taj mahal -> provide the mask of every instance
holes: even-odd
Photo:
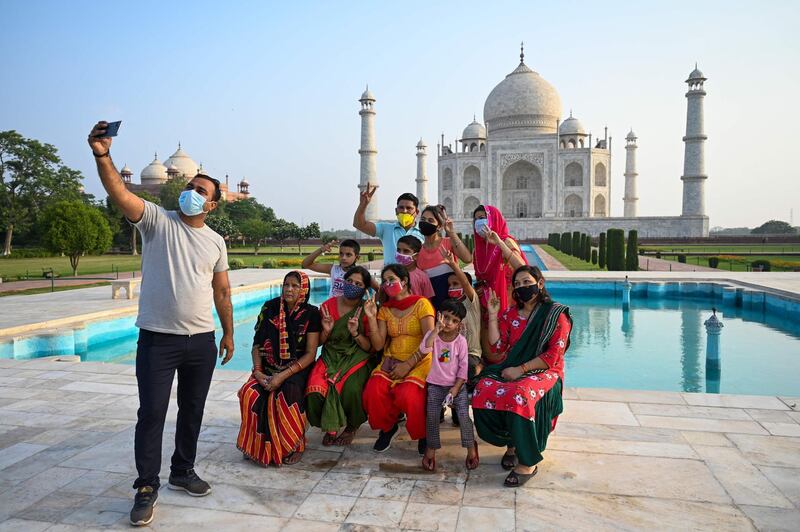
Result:
[[[602,138],[594,138],[572,113],[562,121],[562,103],[557,89],[524,63],[524,49],[520,49],[520,62],[487,96],[483,111],[483,123],[473,118],[455,144],[445,144],[444,135],[437,145],[438,200],[454,220],[459,231],[471,231],[472,212],[480,203],[498,206],[504,214],[512,234],[519,238],[545,238],[550,232],[581,231],[595,236],[609,228],[636,229],[642,237],[708,237],[709,220],[705,208],[704,188],[707,178],[704,161],[705,134],[703,117],[704,83],[707,79],[696,66],[687,79],[687,111],[684,158],[682,213],[678,216],[640,216],[638,210],[636,156],[638,138],[632,130],[625,137],[624,210],[621,216],[614,216],[610,209],[612,194],[620,194],[611,181],[612,141],[606,129]],[[376,99],[368,87],[360,98],[361,132],[361,171],[359,188],[378,184],[376,159],[377,151],[374,129]],[[416,192],[422,206],[428,204],[427,145],[421,138],[416,146],[417,167]],[[367,211],[367,219],[377,219],[377,203],[374,199]]]

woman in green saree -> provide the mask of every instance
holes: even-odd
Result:
[[[490,444],[508,447],[501,464],[504,469],[511,470],[504,483],[508,487],[521,486],[536,474],[549,434],[555,427],[558,416],[563,410],[562,393],[564,374],[564,353],[568,347],[572,321],[567,307],[553,302],[545,288],[542,272],[537,267],[524,265],[516,269],[512,278],[514,288],[512,295],[515,303],[499,316],[500,302],[497,294],[490,290],[488,306],[488,334],[493,352],[486,357],[488,364],[478,376],[472,402],[475,426],[480,437]]]
[[[306,392],[307,405],[306,410],[307,419],[312,426],[320,427],[324,433],[322,444],[326,446],[335,445],[341,446],[351,444],[356,431],[367,418],[362,405],[362,392],[374,366],[368,332],[368,321],[362,310],[362,300],[366,290],[370,286],[371,276],[365,268],[356,265],[344,274],[343,295],[330,298],[321,305],[322,327],[320,342],[323,346],[322,354],[315,364],[308,381]]]

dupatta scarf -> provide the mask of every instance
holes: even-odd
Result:
[[[500,301],[500,308],[505,309],[508,305],[508,280],[512,273],[511,267],[503,258],[500,248],[496,245],[490,243],[481,235],[476,232],[474,236],[475,240],[474,251],[474,266],[476,275],[478,279],[486,282],[486,286],[494,290]],[[503,241],[511,237],[507,224],[501,212],[496,207],[489,205],[483,205],[486,212],[489,228],[498,234],[499,238]],[[527,263],[524,253],[521,258]]]

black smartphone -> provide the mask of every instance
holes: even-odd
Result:
[[[113,137],[117,136],[121,123],[121,121],[114,121],[116,122],[111,122],[107,124],[106,132],[102,135],[98,135],[98,138],[104,138]]]

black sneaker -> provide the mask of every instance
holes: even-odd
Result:
[[[418,442],[418,453],[423,456],[425,452],[427,447],[427,442],[426,438],[421,438]]]
[[[134,526],[146,526],[152,522],[154,515],[154,509],[158,496],[158,491],[150,486],[142,486],[137,491],[135,498],[133,507],[130,513],[130,524]]]
[[[175,490],[182,490],[192,496],[197,497],[205,496],[211,493],[211,488],[209,484],[198,477],[192,468],[181,474],[171,473],[169,479],[168,488]]]
[[[381,453],[384,452],[390,448],[392,440],[396,434],[399,428],[396,423],[391,430],[387,432],[381,431],[373,447],[373,451]]]
[[[459,427],[460,425],[460,419],[459,419],[457,411],[455,409],[451,409],[452,422],[453,426]]]

